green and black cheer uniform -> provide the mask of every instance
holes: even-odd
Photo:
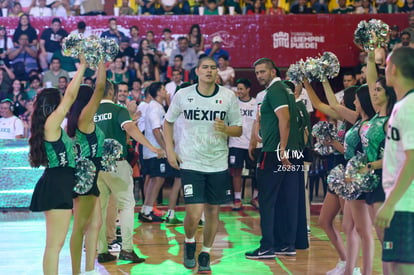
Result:
[[[85,195],[92,195],[99,196],[99,190],[97,184],[97,180],[98,174],[101,169],[101,160],[103,148],[104,141],[105,137],[104,134],[98,126],[95,126],[95,130],[91,133],[87,134],[82,132],[78,129],[76,129],[75,140],[76,143],[78,156],[90,159],[94,163],[96,168],[96,172],[92,188],[87,193],[83,194],[79,194],[74,191],[74,197]]]
[[[300,136],[298,128],[298,114],[293,93],[280,81],[273,80],[267,89],[266,95],[260,108],[260,132],[263,142],[263,146],[261,154],[258,160],[257,174],[261,222],[262,238],[260,242],[260,248],[262,251],[266,250],[277,251],[283,249],[294,250],[297,236],[299,205],[299,184],[304,183],[298,179],[304,175],[297,172],[298,168],[303,161],[299,159],[297,154],[300,150],[299,143]],[[289,160],[293,165],[290,167],[285,167],[280,160],[280,152],[276,150],[280,147],[279,119],[275,113],[279,108],[289,108],[290,118],[290,129],[286,151],[289,152]],[[291,170],[294,166],[295,171]]]
[[[386,134],[385,130],[385,126],[390,116],[380,116],[377,114],[367,123],[367,127],[362,132],[362,128],[361,130],[362,149],[367,156],[368,162],[373,162],[383,158],[383,150],[384,152]],[[373,172],[380,178],[379,183],[375,189],[371,192],[366,192],[366,202],[370,205],[377,202],[385,202],[385,193],[382,184],[382,169],[377,169]]]
[[[45,211],[55,209],[73,209],[73,198],[72,196],[75,183],[75,156],[73,148],[74,144],[73,140],[67,135],[65,131],[61,130],[61,137],[55,142],[44,141],[47,156],[48,160],[48,164],[42,176],[37,183],[34,190],[30,206],[30,211]]]
[[[344,156],[345,160],[349,160],[357,154],[357,152],[363,153],[362,152],[362,145],[360,135],[360,130],[363,125],[367,124],[367,121],[363,121],[359,120],[346,132],[344,140]],[[356,200],[365,200],[365,193],[363,193],[356,198]]]

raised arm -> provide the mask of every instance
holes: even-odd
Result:
[[[352,124],[353,124],[357,121],[358,117],[359,116],[357,112],[346,107],[338,102],[336,97],[329,82],[327,78],[325,78],[322,82],[327,99],[330,107],[332,107],[336,113],[337,113],[343,118]]]
[[[371,102],[373,102],[373,94],[375,90],[376,80],[377,82],[378,77],[378,73],[376,68],[375,57],[375,52],[373,51],[369,51],[368,54],[367,63],[367,67],[366,78],[368,86],[371,99]]]
[[[50,116],[48,118],[45,124],[45,136],[46,140],[57,140],[60,136],[60,126],[62,122],[66,116],[69,110],[76,99],[83,76],[87,66],[84,56],[83,55],[79,58],[81,59],[81,63],[75,75],[69,84],[62,99],[60,103]]]
[[[342,117],[332,108],[328,105],[322,102],[316,94],[313,88],[307,79],[304,79],[304,85],[312,104],[316,109],[333,119],[342,120]]]
[[[104,92],[106,80],[106,70],[105,65],[102,60],[98,65],[98,69],[95,89],[93,94],[87,105],[83,109],[79,117],[78,122],[78,126],[79,130],[85,133],[91,133],[95,130],[95,125],[93,119],[96,112],[99,107],[100,101],[102,99]]]

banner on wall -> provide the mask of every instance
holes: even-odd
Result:
[[[337,55],[342,67],[348,67],[355,66],[358,62],[358,47],[353,44],[353,34],[360,20],[368,20],[372,18],[380,19],[390,25],[397,25],[402,29],[408,26],[408,14],[342,15],[327,14],[305,15],[295,15],[291,14],[282,16],[252,15],[220,16],[134,16],[117,17],[118,28],[128,36],[130,27],[134,25],[139,27],[141,36],[144,36],[146,31],[153,30],[156,41],[160,41],[163,28],[170,28],[176,38],[187,34],[193,24],[199,24],[205,39],[205,48],[210,47],[213,36],[219,35],[223,40],[223,48],[230,52],[230,66],[238,68],[250,68],[256,59],[263,57],[268,57],[275,61],[276,65],[280,67],[286,67],[302,58],[319,55],[326,51],[331,51]],[[75,29],[79,21],[84,21],[89,32],[96,35],[107,29],[109,16],[90,16],[86,17],[74,17],[62,18],[62,26],[69,32]],[[31,23],[39,32],[39,36],[44,29],[50,26],[52,17],[37,17],[31,19]],[[0,24],[6,26],[9,35],[13,34],[18,22],[18,18],[0,18]]]

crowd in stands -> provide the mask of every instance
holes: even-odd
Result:
[[[410,0],[324,0],[300,0],[296,1],[278,0],[128,0],[116,0],[114,6],[114,15],[185,15],[194,14],[198,15],[247,14],[261,14],[278,15],[291,13],[296,14],[328,13],[339,14],[346,14],[350,13],[359,14],[392,13],[400,13],[398,12],[411,13],[414,9],[414,1]],[[104,1],[100,0],[71,0],[51,1],[43,0],[11,1],[3,0],[0,5],[1,6],[0,15],[5,16],[18,17],[25,13],[35,16],[51,16],[64,17],[74,15],[105,15],[104,6]]]

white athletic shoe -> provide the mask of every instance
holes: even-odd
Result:
[[[355,275],[361,275],[361,272],[359,267],[355,267],[352,274]]]
[[[339,260],[335,268],[327,272],[326,275],[342,275],[344,274],[346,262],[344,261]]]

